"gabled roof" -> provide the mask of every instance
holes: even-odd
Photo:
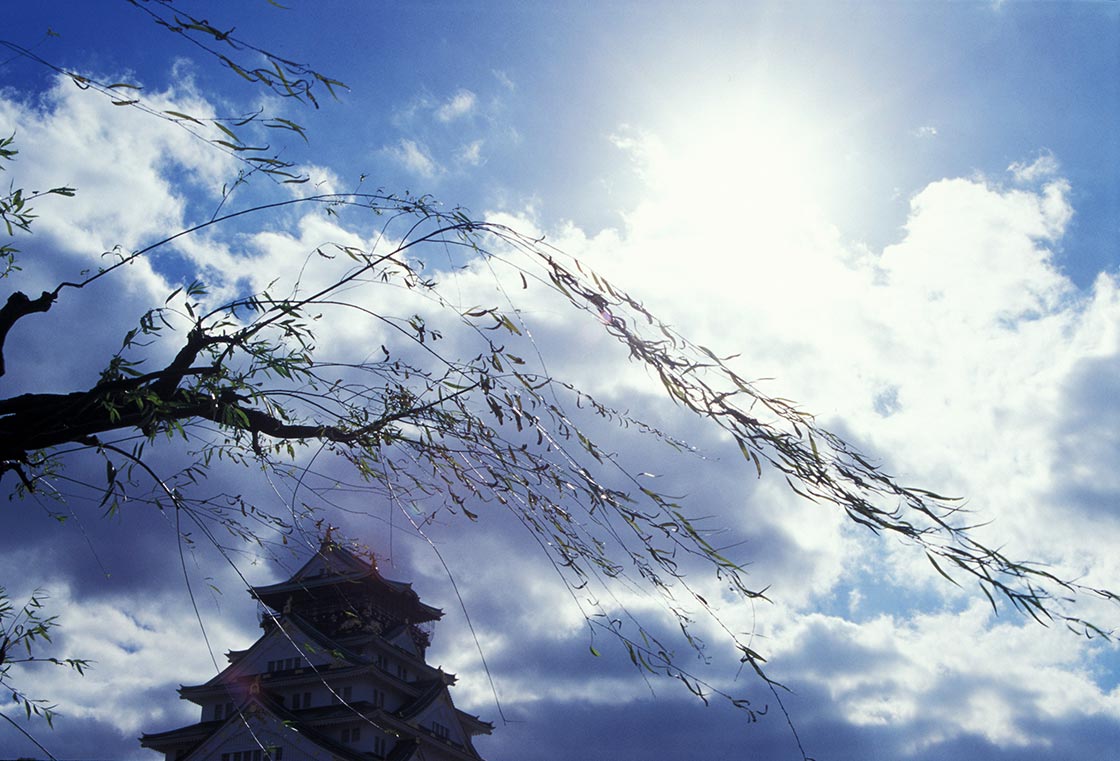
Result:
[[[141,746],[155,750],[187,744],[193,746],[181,761],[208,757],[211,751],[236,742],[237,735],[246,734],[256,743],[267,744],[269,739],[283,741],[286,746],[295,746],[305,756],[318,757],[326,750],[331,756],[349,761],[369,761],[366,755],[338,742],[307,725],[307,715],[297,715],[285,709],[276,702],[260,695],[252,695],[233,716],[221,722],[205,722],[164,732],[143,735],[140,739]],[[368,703],[351,706],[332,706],[316,713],[315,720],[329,719],[334,712],[340,717],[353,714],[357,708],[367,719],[380,714],[379,709],[373,709]]]
[[[453,710],[455,716],[463,726],[466,735],[489,734],[493,731],[493,724],[483,721],[478,717],[454,708],[446,682],[432,680],[424,685],[424,689],[414,701],[401,707],[394,715],[406,721],[412,720],[442,698],[449,709]]]
[[[239,652],[237,657],[224,669],[205,683],[200,685],[181,686],[180,693],[183,697],[196,693],[203,693],[228,684],[243,676],[254,676],[261,673],[244,668],[252,659],[253,654],[267,649],[279,640],[289,643],[293,641],[299,645],[307,643],[314,644],[319,654],[328,654],[333,658],[341,658],[344,662],[355,665],[367,665],[369,660],[328,638],[312,626],[294,616],[289,616],[279,625],[270,630],[247,649]],[[289,631],[284,627],[289,627],[295,631]]]
[[[153,749],[169,745],[184,744],[194,744],[199,743],[212,735],[224,725],[225,721],[208,721],[161,732],[143,734],[139,739],[142,746]]]
[[[323,589],[351,584],[359,584],[397,601],[412,612],[412,624],[440,619],[443,615],[441,610],[422,603],[410,584],[387,579],[378,572],[375,558],[365,560],[328,538],[324,540],[317,553],[289,579],[275,584],[252,587],[249,591],[252,596],[275,610],[280,610],[288,598],[293,595],[306,595]]]
[[[416,700],[397,711],[397,715],[406,720],[410,719],[414,717],[434,702],[447,687],[436,680],[426,684],[426,687]]]

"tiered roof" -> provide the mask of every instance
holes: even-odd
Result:
[[[325,541],[319,551],[287,581],[275,584],[250,588],[250,594],[275,611],[325,607],[329,603],[343,607],[367,600],[378,600],[387,611],[397,614],[403,622],[416,624],[437,620],[443,615],[441,610],[424,604],[409,584],[387,579],[379,573],[375,559],[363,560],[339,545]]]

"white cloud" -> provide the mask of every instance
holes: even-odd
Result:
[[[460,165],[471,166],[480,166],[483,162],[482,149],[484,142],[483,140],[476,140],[469,143],[462,145],[456,154],[456,160]]]
[[[19,157],[8,173],[18,184],[29,188],[68,185],[78,190],[74,198],[52,200],[50,210],[35,225],[35,233],[55,236],[63,247],[84,256],[93,267],[104,265],[102,253],[118,246],[129,252],[183,227],[185,200],[167,173],[173,168],[186,174],[204,193],[215,199],[222,182],[236,175],[236,162],[229,156],[167,122],[145,116],[129,108],[113,107],[105,97],[77,89],[67,78],[59,78],[37,106],[6,98],[0,100],[0,121],[14,126]],[[177,109],[205,118],[213,114],[213,108],[188,90],[184,93],[153,93],[145,95],[145,103],[156,110]],[[131,267],[133,279],[151,266],[142,260]]]
[[[1120,719],[1120,696],[1108,693],[1095,684],[1091,667],[1093,651],[1085,641],[1069,640],[1068,633],[994,619],[986,602],[976,601],[961,613],[935,613],[906,618],[883,616],[859,625],[815,613],[797,620],[777,647],[780,662],[804,679],[825,686],[834,705],[855,725],[885,725],[908,737],[908,754],[969,734],[982,737],[999,747],[1048,745],[1051,728],[1039,720],[1105,715]]]
[[[344,184],[342,180],[336,172],[328,167],[312,164],[305,164],[295,168],[295,173],[307,176],[308,182],[292,184],[288,186],[294,196],[298,197],[343,192]],[[347,178],[351,182],[356,182],[356,178]]]
[[[406,170],[422,178],[430,179],[442,173],[442,167],[435,161],[426,145],[413,139],[402,138],[397,145],[386,149]]]
[[[48,198],[36,203],[32,236],[16,244],[22,249],[17,262],[24,268],[9,284],[30,294],[53,289],[62,281],[81,281],[85,275],[115,262],[117,258],[185,228],[188,202],[183,189],[190,187],[198,204],[216,205],[221,184],[237,175],[237,161],[170,123],[126,108],[112,106],[104,96],[76,88],[70,80],[62,77],[34,103],[0,96],[0,121],[14,128],[19,156],[4,172],[16,187],[39,188],[69,185],[77,189],[73,198]],[[84,289],[64,289],[49,315],[37,319],[59,326],[78,325],[91,314],[99,314],[99,329],[90,333],[56,327],[47,343],[32,329],[32,320],[13,332],[6,346],[9,358],[8,393],[25,381],[35,390],[71,389],[75,378],[90,379],[120,346],[121,338],[153,304],[159,304],[179,282],[200,275],[205,279],[216,261],[191,260],[192,253],[216,251],[197,236],[178,240],[155,258],[143,257]],[[155,109],[174,109],[204,118],[214,114],[213,106],[201,100],[186,81],[181,92],[145,93],[145,104]],[[186,256],[187,262],[176,262],[176,253]],[[116,308],[103,310],[110,298]]]
[[[516,84],[506,72],[502,70],[494,69],[492,73],[499,83],[507,90],[511,92],[516,90]]]
[[[403,136],[394,144],[384,147],[382,151],[412,174],[423,179],[458,177],[486,163],[483,148],[514,143],[519,139],[515,129],[507,124],[502,116],[504,105],[501,97],[492,97],[483,102],[476,93],[462,87],[442,100],[424,91],[412,98],[406,107],[396,110],[392,121]]]
[[[82,719],[93,719],[131,735],[198,720],[198,707],[186,702],[154,701],[146,698],[164,693],[173,700],[175,687],[192,678],[203,682],[216,672],[210,653],[200,645],[201,634],[191,608],[184,596],[143,601],[127,596],[88,601],[73,595],[66,580],[40,580],[51,595],[45,600],[44,614],[60,617],[49,644],[40,642],[36,652],[40,657],[79,658],[92,661],[83,676],[70,669],[48,665],[28,666],[13,673],[13,681],[33,698],[44,697],[56,703],[60,717],[55,723],[61,728]],[[224,616],[209,614],[204,618],[209,639],[218,648],[213,654],[223,666],[225,650],[248,646],[255,635],[252,629],[245,626],[245,616]],[[50,746],[50,732],[39,735]],[[44,727],[31,725],[37,734]]]
[[[1019,183],[1029,184],[1044,179],[1054,178],[1060,172],[1060,165],[1056,157],[1049,151],[1042,152],[1031,162],[1014,162],[1007,168]]]
[[[1018,191],[1002,193],[983,182],[956,179],[932,183],[912,199],[905,240],[884,250],[882,263],[891,287],[882,289],[883,296],[900,298],[943,314],[950,320],[989,324],[994,320],[1012,320],[1052,312],[1072,290],[1072,285],[1052,264],[1050,251],[1044,244],[1060,236],[1071,213],[1061,185],[1049,185],[1044,196]]]
[[[469,116],[476,110],[477,96],[471,90],[461,89],[435,109],[435,116],[440,122],[447,123]]]

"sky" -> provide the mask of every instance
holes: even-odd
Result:
[[[275,112],[306,126],[308,139],[274,143],[323,190],[364,186],[421,194],[540,236],[625,287],[677,331],[731,359],[734,368],[870,454],[902,482],[963,498],[988,543],[1097,587],[1120,588],[1120,89],[1120,5],[1113,2],[453,3],[183,2],[174,5],[347,83],[350,89],[312,109],[267,96],[207,60],[126,2],[42,2],[4,9],[0,37],[57,66],[103,80],[141,82],[146,104],[204,116]],[[1043,625],[945,581],[919,551],[847,523],[838,511],[797,498],[775,472],[757,478],[725,436],[679,410],[595,323],[538,294],[520,306],[548,371],[687,440],[698,453],[682,455],[629,431],[594,429],[634,472],[648,471],[726,538],[772,604],[727,600],[713,579],[696,579],[736,631],[750,631],[781,691],[788,723],[767,688],[729,657],[710,621],[697,624],[710,639],[709,662],[689,661],[707,680],[771,709],[755,723],[718,699],[707,707],[674,681],[642,678],[620,646],[590,635],[579,611],[517,521],[490,508],[476,523],[442,512],[426,527],[439,555],[376,495],[348,494],[331,520],[377,552],[385,575],[412,583],[425,601],[445,610],[429,660],[458,675],[455,704],[496,724],[476,745],[488,761],[675,757],[801,759],[875,759],[1105,759],[1120,746],[1120,655],[1116,644]],[[57,759],[155,759],[135,738],[196,720],[175,689],[209,680],[225,651],[245,648],[260,633],[245,583],[273,583],[302,564],[300,541],[287,554],[240,553],[236,572],[199,542],[180,556],[175,523],[137,504],[104,518],[96,500],[20,499],[10,474],[0,484],[0,582],[16,600],[41,587],[60,622],[50,654],[96,661],[85,677],[43,666],[19,672],[25,686],[58,705],[54,727],[23,723]],[[232,158],[165,122],[108,100],[7,49],[0,52],[0,135],[14,134],[19,154],[2,178],[18,187],[75,186],[76,197],[45,199],[7,289],[35,294],[98,264],[115,245],[130,251],[210,217],[239,166]],[[120,271],[113,289],[76,293],[18,325],[7,341],[3,398],[28,391],[71,391],[91,382],[142,313],[197,276],[218,295],[308,273],[308,254],[325,240],[369,241],[373,232],[354,221],[293,212],[209,232]],[[478,263],[443,268],[437,276],[466,303],[505,298]],[[272,505],[274,486],[252,469],[218,468],[205,488]],[[381,338],[345,323],[323,325],[319,350],[370,352]],[[619,590],[627,608],[670,637],[673,624],[640,590]],[[6,721],[0,728],[0,758],[42,755]],[[1077,610],[1108,629],[1120,627],[1120,607],[1088,599]],[[229,208],[272,194],[308,192],[258,182],[232,196]],[[171,467],[177,455],[170,443],[153,450],[153,464]]]

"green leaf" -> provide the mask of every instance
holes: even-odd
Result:
[[[212,123],[215,126],[220,130],[226,134],[232,139],[240,143],[241,141],[240,139],[234,132],[219,121],[214,120]]]
[[[510,332],[519,336],[523,334],[521,332],[517,327],[510,319],[507,315],[502,315],[499,321],[500,325],[505,328]]]
[[[932,556],[927,550],[926,554],[927,558],[940,575],[956,586],[960,587],[960,584],[945,572]],[[993,602],[993,608],[994,606],[994,600]]]
[[[189,121],[203,126],[203,122],[196,118],[188,114],[171,110],[166,110],[162,112],[177,119]]]

